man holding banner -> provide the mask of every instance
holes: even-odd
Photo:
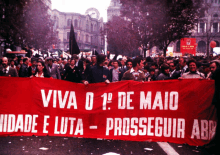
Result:
[[[108,69],[104,67],[105,63],[107,59],[108,58],[104,55],[102,54],[98,54],[100,55],[97,55],[97,65],[94,66],[90,68],[90,70],[87,78],[84,82],[85,86],[86,85],[89,83],[95,83],[104,82],[108,84],[109,82],[110,84],[110,73]]]
[[[145,81],[145,76],[143,70],[142,72],[143,65],[144,67],[143,60],[143,59],[139,57],[137,57],[133,60],[132,65],[134,67],[124,73],[122,79],[123,80],[132,80],[141,82]]]

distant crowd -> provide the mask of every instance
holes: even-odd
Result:
[[[142,56],[138,56],[134,58],[124,57],[117,60],[108,60],[106,56],[102,54],[96,55],[86,58],[80,58],[74,54],[71,59],[56,58],[48,57],[44,59],[43,58],[35,57],[30,58],[26,57],[18,57],[10,58],[4,57],[0,59],[0,76],[23,77],[45,77],[49,78],[66,80],[72,82],[88,84],[91,83],[105,82],[108,83],[113,82],[117,82],[123,80],[131,80],[143,82],[155,81],[160,80],[193,78],[206,79],[214,79],[214,73],[220,65],[220,56],[215,56],[217,57],[210,56],[209,59],[201,56],[189,57],[166,57],[168,58],[160,57],[154,58],[150,57],[144,58]]]

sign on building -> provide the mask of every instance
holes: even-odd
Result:
[[[195,56],[196,54],[196,46],[197,46],[196,42],[196,38],[182,38],[181,40],[180,47],[180,51],[182,54],[183,55],[187,54],[191,54]]]

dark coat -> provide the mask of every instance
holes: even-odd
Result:
[[[82,60],[78,60],[78,65],[75,67],[78,67],[79,71],[81,71],[82,73],[83,67],[83,61]],[[76,64],[75,63],[75,65],[76,65]]]
[[[104,82],[108,79],[110,82],[110,72],[107,68],[98,66],[99,65],[94,65],[96,66],[91,67],[88,75],[87,80],[89,83],[95,83]]]
[[[164,73],[160,73],[157,78],[157,80],[165,80],[170,78],[169,75],[165,75]]]
[[[64,79],[68,81],[79,83],[80,83],[82,79],[81,76],[80,72],[78,68],[78,67],[75,66],[73,69],[69,66],[66,70],[64,74]]]
[[[29,76],[34,75],[34,74],[36,71],[36,66],[33,74],[32,70],[33,70],[31,65],[30,67],[29,65],[28,70],[28,74]]]
[[[22,64],[22,65],[19,71],[19,76],[22,77],[29,77],[28,68],[29,67],[25,64]]]
[[[5,76],[18,77],[18,74],[16,69],[11,67],[9,67],[9,70],[7,74],[6,72],[5,74],[4,69],[2,66],[0,69],[0,76]]]

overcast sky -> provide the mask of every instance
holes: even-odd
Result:
[[[89,8],[93,7],[99,10],[100,16],[101,18],[102,16],[105,23],[107,20],[107,9],[110,4],[110,1],[112,0],[51,0],[52,4],[52,9],[56,9],[62,12],[74,12],[76,13],[85,14],[86,10]]]

